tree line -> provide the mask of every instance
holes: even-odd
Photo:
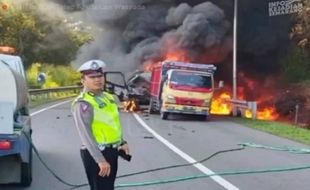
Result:
[[[81,25],[74,25],[75,20],[69,21],[68,18],[60,17],[53,17],[46,14],[40,10],[39,6],[42,1],[37,0],[33,1],[0,1],[0,46],[9,46],[13,47],[17,50],[17,54],[22,57],[26,68],[29,68],[32,63],[45,63],[59,65],[69,65],[72,60],[74,60],[79,49],[83,45],[92,41],[93,39],[85,27]]]

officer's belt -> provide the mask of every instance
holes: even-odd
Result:
[[[122,142],[120,140],[119,142],[106,144],[98,144],[98,147],[101,151],[105,149],[106,148],[117,148],[121,146]]]

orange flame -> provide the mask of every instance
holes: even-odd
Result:
[[[276,120],[279,116],[280,115],[276,112],[276,108],[274,107],[266,107],[265,109],[264,107],[262,111],[258,111],[257,114],[257,119],[266,120]]]
[[[247,109],[246,111],[245,109],[245,117],[248,118],[253,118],[253,114],[251,110]]]
[[[257,113],[257,119],[264,120],[274,120],[278,119],[279,115],[276,111],[276,108],[274,107],[267,107],[265,108],[261,109],[263,110],[258,110]],[[251,110],[246,110],[245,113],[245,117],[248,118],[252,118],[253,116],[253,114]]]
[[[188,57],[188,53],[186,51],[182,50],[173,50],[175,51],[171,51],[167,52],[167,53],[164,60],[178,61],[185,62],[190,62],[190,58]]]
[[[160,64],[162,63],[160,62],[147,61],[145,62],[144,62],[143,66],[143,70],[146,72],[150,72],[154,69],[153,68]]]
[[[155,67],[162,63],[162,61],[166,60],[175,61],[186,62],[190,62],[190,57],[188,57],[188,53],[184,50],[173,50],[169,51],[168,51],[161,61],[156,61],[148,60],[143,63],[143,70],[147,72],[151,72],[153,69]]]
[[[211,106],[211,114],[222,115],[229,115],[232,111],[233,107],[227,100],[231,98],[230,94],[227,92],[225,92],[221,94],[220,93],[219,97],[213,99]],[[255,118],[262,120],[274,120],[278,119],[279,115],[276,111],[276,108],[274,107],[265,107],[257,111],[257,117]],[[252,111],[248,109],[244,111],[244,117],[248,118],[252,118],[254,116],[253,115]],[[258,103],[261,101],[257,101]]]
[[[213,99],[212,103],[211,104],[211,114],[224,115],[228,115],[230,114],[232,109],[232,105],[226,101],[228,100],[226,99],[230,99],[232,97],[226,92],[225,92],[221,94],[220,95],[218,98]]]
[[[129,112],[135,112],[139,110],[139,106],[137,102],[134,100],[127,100],[129,101],[124,101],[123,104],[124,111]]]

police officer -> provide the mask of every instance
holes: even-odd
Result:
[[[123,150],[127,154],[129,154],[129,147],[126,141],[123,140],[122,128],[119,117],[118,107],[112,95],[102,90],[105,82],[103,71],[106,65],[102,60],[90,60],[80,66],[78,70],[82,75],[81,81],[84,87],[83,91],[81,93],[72,104],[72,110],[75,122],[77,128],[82,142],[82,146],[80,152],[90,187],[91,190],[113,190],[118,166],[118,151]]]

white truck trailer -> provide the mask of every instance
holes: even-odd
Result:
[[[28,187],[32,181],[32,150],[30,141],[31,139],[31,127],[30,116],[28,108],[28,93],[23,64],[19,56],[0,54],[0,184],[13,184],[17,183]]]

